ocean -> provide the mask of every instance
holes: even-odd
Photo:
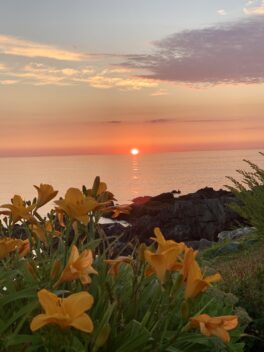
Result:
[[[182,194],[190,193],[207,186],[216,189],[220,189],[226,184],[231,184],[225,176],[232,176],[239,179],[236,169],[249,169],[243,159],[247,159],[256,163],[264,169],[264,157],[259,154],[259,150],[235,150],[231,151],[205,151],[165,153],[130,155],[103,155],[36,157],[0,158],[1,171],[0,176],[0,204],[9,203],[14,194],[19,194],[26,200],[31,199],[37,194],[33,186],[42,183],[52,184],[55,189],[59,191],[59,196],[64,196],[66,190],[70,187],[80,187],[84,185],[90,188],[95,176],[99,175],[102,181],[106,182],[110,191],[114,194],[119,203],[129,203],[135,197],[147,195],[152,196],[174,190],[180,190]]]

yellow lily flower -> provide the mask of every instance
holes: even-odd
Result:
[[[40,184],[40,186],[38,186],[34,185],[38,192],[38,196],[36,205],[36,209],[37,209],[44,205],[54,198],[57,195],[58,191],[55,191],[51,185],[47,184]]]
[[[58,281],[55,285],[56,288],[60,283],[74,280],[79,279],[84,284],[89,284],[91,281],[89,274],[98,274],[96,270],[92,266],[93,261],[92,250],[84,250],[80,255],[76,246],[73,244],[71,251],[67,264]]]
[[[19,255],[22,257],[28,254],[30,249],[30,245],[28,240],[15,239],[7,237],[5,237],[0,239],[0,259],[2,259],[8,256],[10,253],[15,251],[18,250]]]
[[[59,206],[59,209],[61,209],[73,220],[78,220],[84,224],[88,224],[89,220],[88,212],[95,209],[98,204],[92,197],[85,197],[79,189],[75,188],[69,188],[65,195],[65,198],[54,202]]]
[[[154,273],[156,273],[157,276],[161,283],[164,283],[165,277],[167,271],[178,271],[182,268],[182,264],[178,261],[179,249],[176,247],[172,247],[161,253],[154,253],[148,250],[144,251],[145,260],[147,261],[150,266],[145,272],[146,275],[150,275]]]
[[[5,204],[1,205],[1,208],[4,208],[9,209],[9,214],[7,215],[11,216],[13,223],[15,223],[20,220],[23,219],[27,220],[33,223],[36,223],[36,221],[32,215],[32,211],[35,207],[35,203],[30,206],[26,207],[25,203],[19,195],[15,195],[11,200],[12,204]]]
[[[205,314],[201,314],[201,315],[191,318],[191,326],[196,327],[194,328],[199,328],[201,333],[206,336],[216,336],[218,337],[226,343],[230,342],[230,337],[227,331],[231,330],[237,327],[238,323],[238,319],[237,316],[231,315],[227,316],[211,317],[209,315]]]
[[[121,264],[124,263],[129,264],[132,262],[132,258],[127,256],[120,256],[115,259],[112,259],[104,260],[104,262],[110,265],[110,269],[109,269],[108,273],[114,276],[115,276],[118,274],[120,267]]]
[[[106,192],[107,188],[107,186],[105,182],[100,182],[98,189],[96,194],[97,196],[102,194],[102,193]]]
[[[179,243],[178,243],[173,240],[166,240],[163,235],[160,229],[161,228],[156,227],[154,230],[154,233],[156,237],[151,237],[151,239],[155,241],[158,245],[157,253],[160,253],[168,249],[173,247],[178,248],[179,252],[179,254],[182,252],[184,252],[186,248],[186,246],[183,242]]]
[[[185,254],[183,266],[183,277],[186,282],[185,293],[185,299],[197,297],[196,296],[200,293],[206,290],[210,285],[210,283],[215,282],[221,280],[221,276],[219,273],[205,277],[204,277],[198,264],[195,258],[197,252],[193,251],[190,247]]]
[[[73,294],[68,297],[64,299],[58,297],[54,294],[45,289],[43,289],[38,292],[38,298],[41,305],[45,312],[44,314],[40,314],[33,318],[31,322],[30,327],[33,332],[41,328],[46,325],[51,324],[59,325],[63,329],[69,327],[73,327],[79,330],[83,331],[87,333],[91,333],[94,328],[93,323],[90,317],[84,312],[89,309],[90,309],[93,304],[94,298],[87,292],[81,292]]]
[[[115,207],[112,209],[113,215],[112,213],[112,218],[117,218],[121,213],[126,214],[130,214],[131,209],[132,210],[131,206],[130,206],[126,204],[122,205],[113,206]]]
[[[44,225],[36,224],[31,225],[30,228],[33,234],[34,235],[41,241],[45,243],[47,243],[47,235],[51,234],[53,230],[52,225],[53,224],[49,221],[46,221]],[[61,235],[61,232],[57,231],[54,231],[54,237],[57,237]]]

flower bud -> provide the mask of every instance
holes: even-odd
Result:
[[[108,323],[103,326],[98,335],[95,342],[95,346],[98,348],[100,348],[105,345],[106,341],[107,341],[110,334],[111,329],[109,324]]]
[[[61,264],[60,260],[55,260],[53,264],[51,269],[50,276],[51,280],[55,280],[58,276],[60,272],[61,268]]]

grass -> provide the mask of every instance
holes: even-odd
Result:
[[[247,333],[253,336],[246,339],[247,345],[246,351],[258,352],[259,351],[264,351],[264,265],[264,241],[258,241],[254,244],[247,246],[247,240],[240,240],[241,245],[237,251],[227,253],[217,256],[216,255],[220,248],[230,242],[219,243],[201,253],[201,259],[221,274],[224,279],[219,285],[219,288],[228,293],[234,294],[238,299],[238,305],[245,309],[252,319],[248,329]]]

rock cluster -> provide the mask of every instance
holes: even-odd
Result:
[[[129,215],[121,214],[118,219],[127,221],[131,226],[122,229],[119,224],[103,225],[104,231],[109,235],[119,235],[120,231],[124,233],[123,240],[130,240],[136,237],[141,241],[148,243],[149,237],[153,235],[153,228],[160,227],[166,238],[178,241],[192,241],[196,242],[205,239],[211,241],[216,241],[219,232],[237,227],[238,223],[246,223],[243,219],[228,206],[236,200],[232,193],[221,189],[217,191],[211,188],[206,187],[197,191],[197,192],[185,195],[175,198],[173,192],[164,193],[154,197],[145,198],[147,201],[136,202],[132,204],[132,210]]]

